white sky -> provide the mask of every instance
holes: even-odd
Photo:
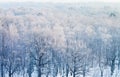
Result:
[[[0,2],[120,2],[120,0],[0,0]]]

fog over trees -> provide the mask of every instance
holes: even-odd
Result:
[[[0,8],[0,77],[120,77],[120,10],[119,6],[101,5],[95,6],[91,5],[67,4],[52,4],[55,6],[51,6],[50,3],[47,7],[47,5],[39,7],[20,7],[4,8]]]

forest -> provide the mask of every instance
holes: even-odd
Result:
[[[18,7],[14,7],[0,8],[0,77],[120,77],[120,10],[119,6],[107,5],[94,5],[96,6],[84,4],[83,5],[77,4],[48,4],[44,5],[44,4],[38,7],[23,7],[25,6]]]

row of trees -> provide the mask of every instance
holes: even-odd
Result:
[[[45,22],[44,16],[40,16],[36,17],[36,15],[30,16],[32,15],[28,16],[30,17],[22,15],[20,16],[11,15],[11,17],[6,15],[0,18],[0,73],[1,73],[0,77],[6,77],[6,75],[10,77],[16,77],[16,75],[20,75],[22,77],[36,77],[32,74],[37,74],[37,77],[44,77],[42,76],[50,77],[48,76],[57,77],[59,73],[61,77],[69,77],[70,75],[73,77],[81,77],[79,76],[85,77],[88,75],[90,75],[91,71],[89,70],[99,67],[99,69],[101,77],[104,77],[104,71],[105,69],[109,69],[112,77],[116,68],[120,69],[120,43],[119,39],[120,29],[118,26],[108,26],[108,24],[99,24],[85,25],[84,22],[79,24],[74,20],[74,16],[70,14],[66,18],[66,19],[63,24],[62,20],[58,23],[57,19],[55,24],[53,19],[49,22]],[[43,19],[41,20],[36,21],[38,17],[38,19]],[[47,23],[49,24],[44,24]]]

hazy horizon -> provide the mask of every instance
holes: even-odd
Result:
[[[4,3],[13,2],[36,2],[47,3],[51,2],[49,3],[77,3],[86,2],[84,3],[89,2],[103,2],[107,3],[105,2],[110,3],[108,2],[112,3],[116,3],[120,2],[120,0],[63,0],[65,1],[57,0],[43,0],[45,1],[39,0],[33,0],[35,1],[31,0],[16,0],[18,1],[14,0],[0,0],[0,3]]]

